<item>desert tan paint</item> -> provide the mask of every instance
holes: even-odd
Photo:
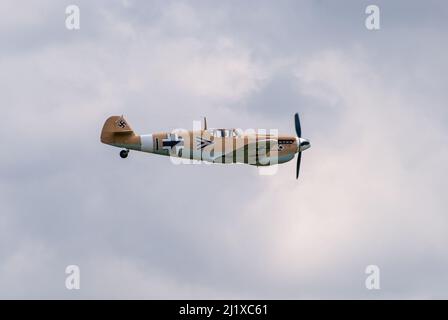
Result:
[[[111,116],[105,121],[101,134],[101,142],[106,144],[125,149],[140,151],[195,160],[200,160],[218,163],[245,163],[260,166],[286,162],[293,159],[298,150],[298,144],[295,136],[283,135],[275,136],[267,134],[244,134],[240,136],[223,138],[212,136],[208,130],[168,132],[163,132],[146,135],[136,135],[131,127],[122,116]]]

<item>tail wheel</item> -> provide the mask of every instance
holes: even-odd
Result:
[[[120,152],[120,157],[124,159],[127,158],[129,151],[130,150],[123,150],[121,151]]]

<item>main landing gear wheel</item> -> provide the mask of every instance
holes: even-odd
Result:
[[[121,151],[120,152],[120,157],[124,159],[127,158],[129,151],[130,150],[123,150]]]

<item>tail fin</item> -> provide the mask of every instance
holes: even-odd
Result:
[[[101,142],[107,144],[118,144],[125,140],[129,139],[131,137],[135,136],[134,132],[123,116],[111,116],[105,121],[101,134]]]

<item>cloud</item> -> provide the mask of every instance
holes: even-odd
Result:
[[[333,126],[331,138],[317,132],[312,141],[313,151],[304,153],[302,183],[286,182],[293,172],[279,172],[283,179],[278,179],[263,190],[257,201],[249,204],[245,211],[251,213],[246,224],[255,224],[257,241],[265,248],[265,259],[273,272],[272,277],[292,287],[304,289],[293,294],[289,291],[281,297],[330,297],[347,296],[355,298],[369,296],[361,284],[346,291],[334,293],[331,289],[351,282],[362,273],[362,267],[373,263],[379,265],[385,273],[389,272],[387,296],[399,296],[405,292],[411,296],[437,297],[441,292],[428,292],[423,281],[417,289],[414,280],[422,274],[447,263],[442,243],[446,243],[444,206],[441,201],[444,189],[432,183],[448,157],[446,150],[420,156],[422,150],[416,147],[425,145],[425,149],[438,149],[440,138],[445,130],[434,126],[409,140],[409,133],[421,123],[422,111],[402,92],[392,92],[384,84],[384,79],[376,74],[375,69],[363,63],[355,55],[334,51],[324,51],[296,68],[300,93],[325,101],[329,108],[337,108],[343,120],[340,126]],[[419,263],[422,256],[426,263]],[[428,163],[439,163],[435,167]],[[406,268],[405,274],[398,272]]]

